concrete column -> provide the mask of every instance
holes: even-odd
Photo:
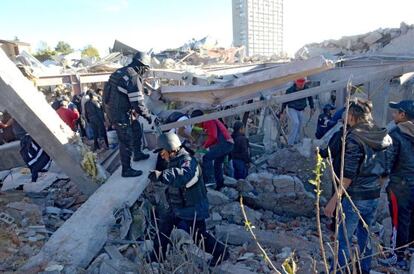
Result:
[[[91,195],[98,186],[86,174],[81,167],[80,162],[82,158],[81,154],[73,144],[76,140],[76,136],[72,130],[65,124],[47,102],[43,94],[36,89],[32,82],[25,78],[12,61],[0,49],[0,100],[2,104],[9,112],[12,116],[32,137],[48,154],[79,188],[84,194]]]
[[[389,100],[389,96],[391,88],[389,80],[383,79],[385,80],[370,81],[369,97],[372,102],[373,106],[373,117],[375,122],[378,126],[385,127],[387,123],[388,106]]]

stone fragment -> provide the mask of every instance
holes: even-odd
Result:
[[[243,225],[245,221],[242,212],[240,204],[237,202],[233,202],[231,203],[226,205],[222,208],[220,212],[223,218],[228,220],[229,222],[238,224]],[[247,216],[248,220],[252,223],[257,225],[259,222],[261,218],[262,214],[259,212],[252,209],[247,206],[244,206]]]
[[[229,203],[230,201],[230,199],[224,194],[218,191],[210,189],[208,189],[207,193],[207,197],[210,205],[215,206],[217,206]]]

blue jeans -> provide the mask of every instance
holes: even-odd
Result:
[[[248,171],[246,163],[242,160],[237,159],[233,159],[232,162],[233,162],[234,174],[234,178],[237,180],[246,178],[248,174]]]
[[[204,183],[207,184],[211,183],[215,183],[217,188],[219,189],[224,186],[223,169],[223,163],[225,158],[233,149],[233,144],[228,142],[221,142],[209,148],[209,150],[203,157],[202,167]]]
[[[298,143],[300,140],[300,134],[303,124],[304,114],[304,110],[300,111],[293,108],[288,107],[287,110],[287,115],[291,123],[291,128],[289,129],[288,144],[291,145]]]
[[[356,213],[354,211],[348,198],[344,198],[342,201],[343,212],[345,216],[345,227],[348,235],[344,234],[343,222],[340,223],[338,236],[339,248],[338,261],[340,268],[346,265],[350,259],[350,253],[348,249],[346,240],[347,238],[352,250],[352,236],[355,234],[358,240],[359,254],[359,258],[371,256],[372,250],[370,239],[367,231],[363,226],[363,224]],[[373,222],[379,199],[375,199],[371,200],[359,200],[353,201],[356,207],[359,211],[362,217],[369,227],[371,228]],[[371,266],[371,258],[366,258],[360,262],[362,271],[369,273]],[[345,252],[346,259],[344,256]]]

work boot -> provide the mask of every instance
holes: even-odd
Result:
[[[122,173],[122,177],[137,177],[143,174],[144,173],[140,170],[136,170],[131,168],[129,168],[125,170],[123,168]]]
[[[139,153],[134,153],[133,161],[135,162],[148,159],[150,157],[149,154],[146,154],[142,152],[137,152]]]

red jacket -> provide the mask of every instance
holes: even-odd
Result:
[[[208,148],[218,143],[218,135],[217,128],[220,130],[224,138],[228,141],[232,140],[232,138],[226,127],[218,120],[211,120],[202,123],[202,127],[207,134],[208,135],[207,139],[204,144],[204,148]]]
[[[78,120],[80,116],[78,111],[76,110],[77,109],[73,110],[66,108],[61,107],[56,111],[62,120],[74,131],[75,129],[75,124],[76,120]]]

